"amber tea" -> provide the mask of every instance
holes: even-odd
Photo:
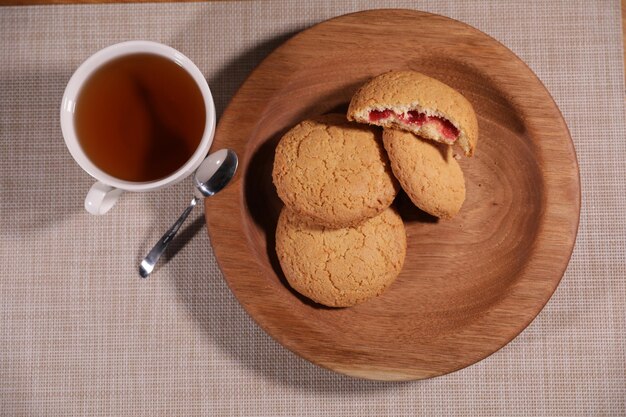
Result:
[[[189,160],[199,145],[205,129],[206,110],[201,90],[188,72],[171,59],[154,54],[138,53],[120,57],[108,62],[95,71],[85,82],[78,93],[74,117],[75,130],[80,144],[87,157],[104,172],[121,180],[140,182],[154,181],[168,176],[177,170]]]

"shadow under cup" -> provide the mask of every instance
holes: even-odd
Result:
[[[130,41],[108,47],[91,56],[75,71],[66,88],[61,107],[61,125],[65,142],[72,156],[83,169],[98,181],[87,196],[84,207],[93,214],[103,214],[113,206],[121,191],[149,191],[175,183],[190,175],[200,164],[208,152],[214,135],[216,120],[213,98],[204,76],[191,60],[169,46],[147,41]]]

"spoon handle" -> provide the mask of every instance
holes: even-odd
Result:
[[[198,202],[198,198],[194,197],[189,205],[174,224],[171,227],[161,238],[143,260],[140,265],[139,270],[140,276],[143,278],[147,278],[154,268],[159,259],[186,219]]]

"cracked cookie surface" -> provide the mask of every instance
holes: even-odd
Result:
[[[390,206],[400,188],[391,172],[389,161],[383,148],[380,131],[371,127],[348,122],[342,114],[330,114],[301,122],[286,133],[281,139],[276,149],[273,170],[273,180],[280,198],[293,211],[315,223],[330,227],[341,227],[355,225],[378,214]]]
[[[449,219],[458,213],[465,199],[466,192],[464,175],[458,162],[454,157],[451,147],[422,139],[409,132],[392,129],[385,129],[383,133],[384,146],[389,156],[394,174],[413,203],[425,212],[440,218]]]
[[[406,233],[402,220],[393,208],[388,208],[378,215],[354,227],[332,229],[310,223],[286,207],[282,209],[276,231],[276,251],[283,271],[289,283],[296,291],[318,303],[333,307],[345,307],[354,305],[379,295],[392,283],[401,271],[406,253]]]

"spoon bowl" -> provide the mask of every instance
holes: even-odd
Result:
[[[229,149],[223,149],[212,154],[203,161],[194,174],[193,180],[197,197],[208,197],[212,196],[223,189],[230,181],[236,172],[238,165],[238,159],[236,153]]]

